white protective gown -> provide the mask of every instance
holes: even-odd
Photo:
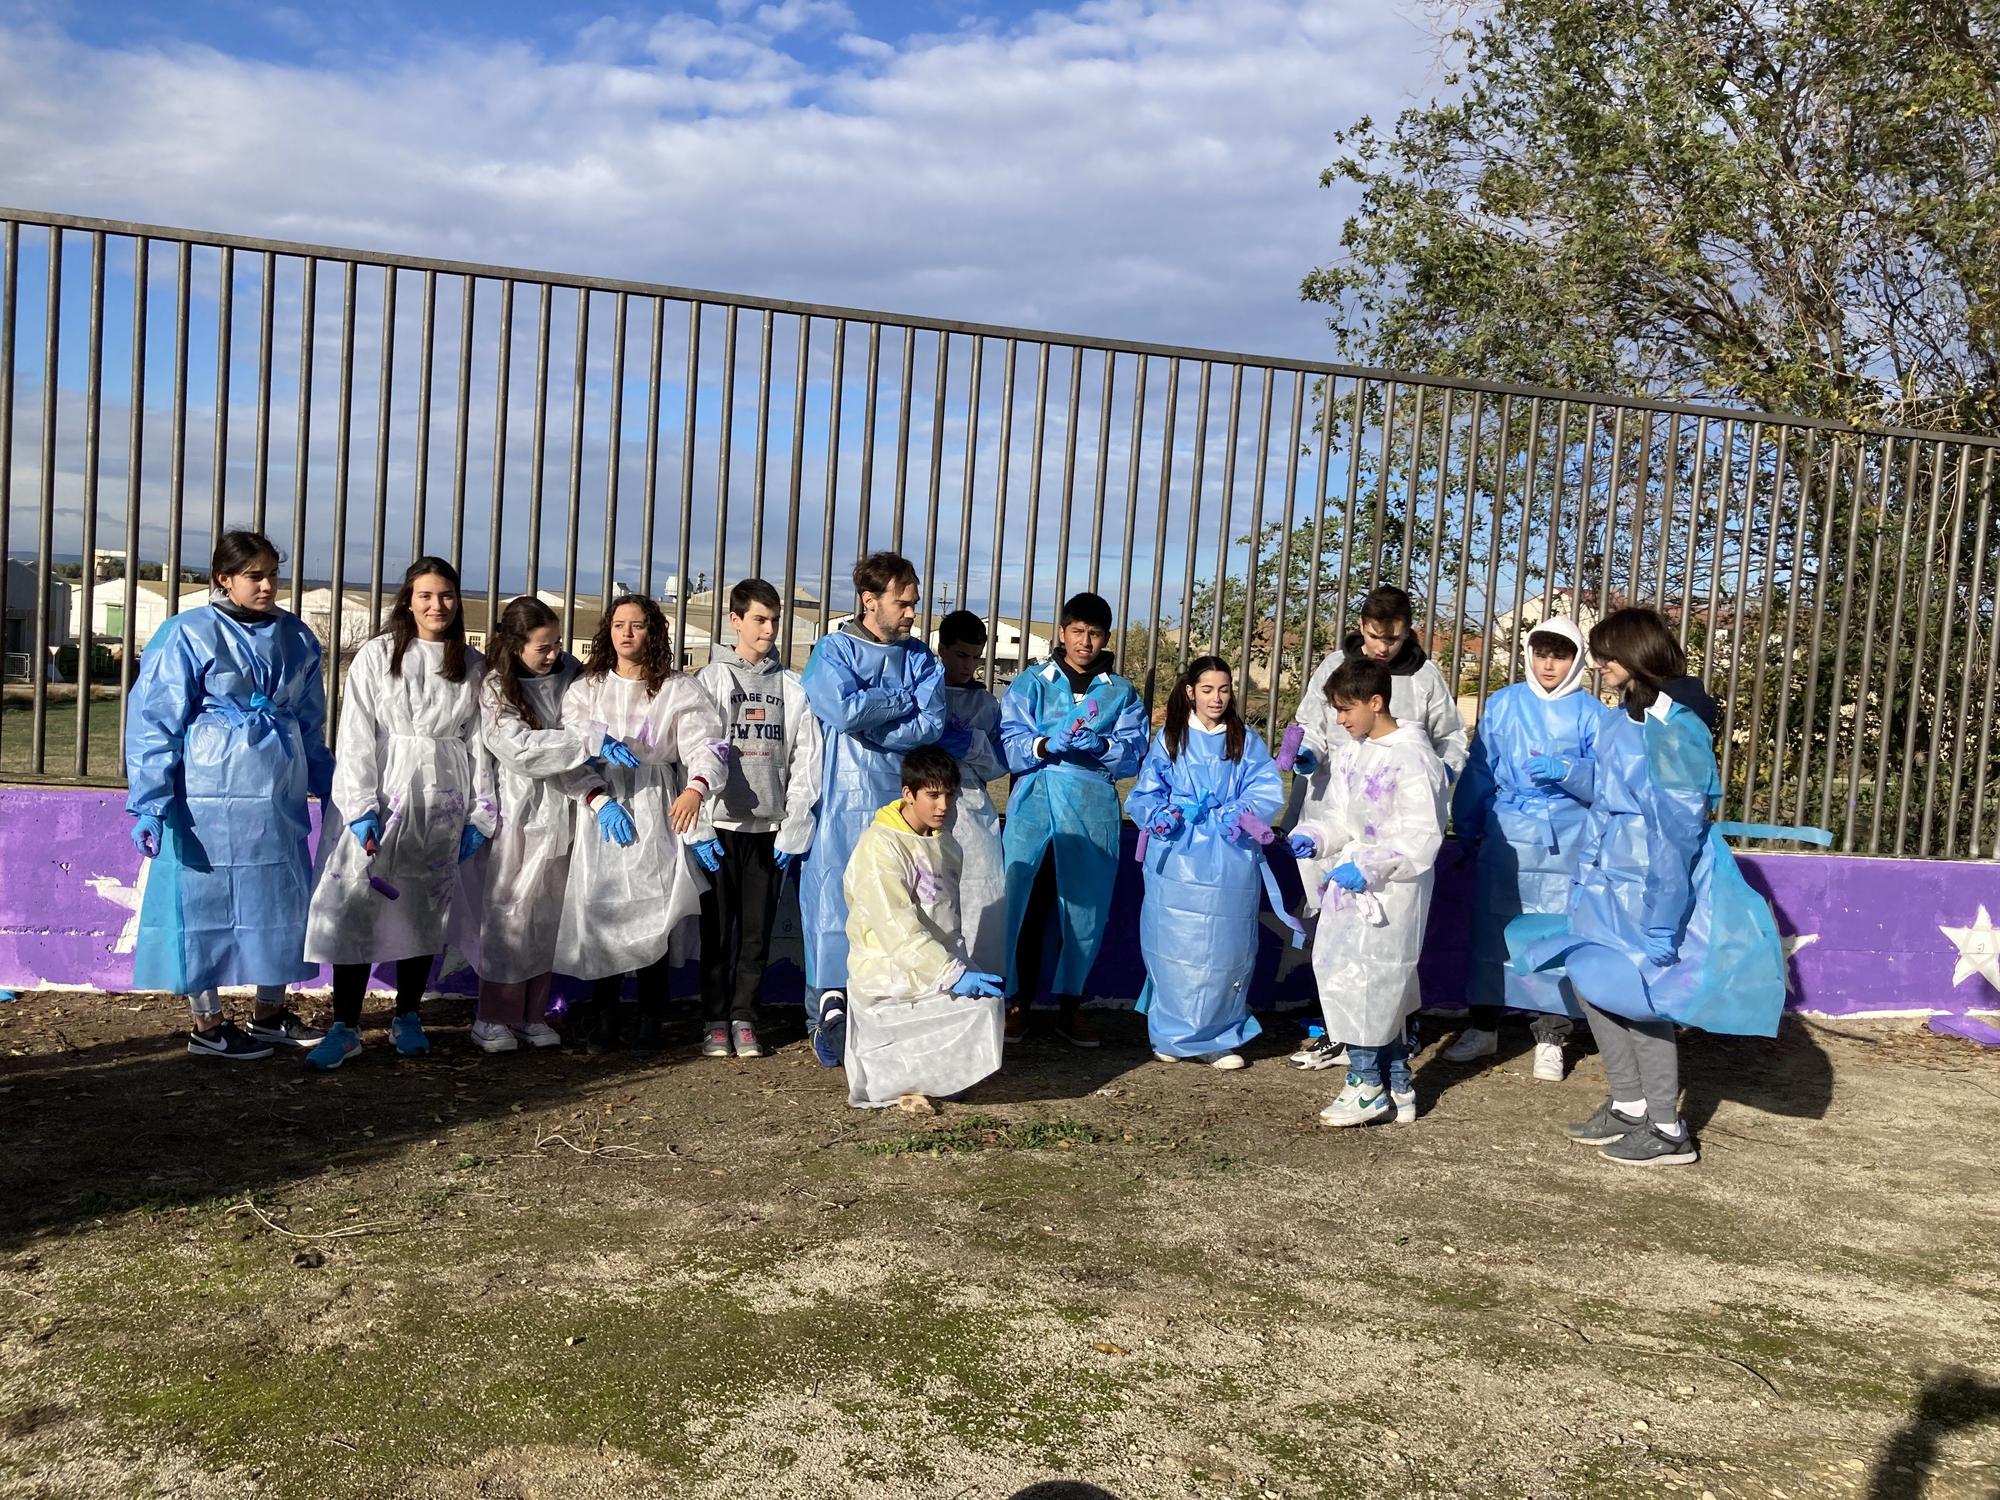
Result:
[[[499,806],[498,826],[489,844],[464,866],[464,899],[453,920],[453,939],[482,980],[502,984],[520,984],[552,971],[576,817],[575,796],[589,751],[582,731],[562,727],[562,696],[581,671],[575,659],[564,654],[547,675],[518,677],[520,688],[544,727],[534,730],[501,692],[497,677],[489,674],[481,688],[482,740]]]
[[[1463,770],[1469,753],[1469,736],[1454,695],[1437,665],[1428,659],[1412,639],[1391,670],[1390,712],[1400,727],[1420,732],[1454,780]],[[1303,692],[1293,719],[1305,730],[1304,743],[1319,757],[1319,767],[1293,795],[1299,811],[1291,826],[1302,830],[1310,820],[1323,816],[1331,794],[1331,761],[1349,739],[1338,723],[1336,707],[1325,699],[1325,685],[1347,654],[1361,654],[1362,637],[1350,633],[1341,649],[1331,652],[1316,669]],[[1320,881],[1332,866],[1324,860],[1299,861],[1307,911],[1318,909]]]
[[[1313,965],[1329,1036],[1336,1042],[1371,1047],[1391,1042],[1420,1001],[1417,971],[1445,821],[1447,780],[1445,768],[1421,730],[1401,725],[1391,735],[1339,746],[1328,768],[1328,795],[1313,817],[1297,825],[1316,839],[1322,854],[1314,863],[1326,871],[1352,861],[1366,875],[1369,889],[1357,895],[1331,883],[1320,893],[1321,911],[1313,951]]]
[[[690,848],[714,837],[708,797],[704,797],[695,827],[678,837],[667,822],[670,804],[696,775],[713,791],[723,786],[722,724],[713,702],[692,677],[672,676],[649,698],[645,682],[610,674],[578,677],[563,696],[563,724],[582,733],[586,750],[593,754],[607,736],[622,739],[643,764],[636,770],[606,764],[577,779],[575,830],[553,968],[586,981],[643,969],[671,951],[676,962],[691,956],[698,941],[699,898],[708,887]],[[600,785],[628,811],[636,827],[637,841],[624,848],[604,838],[593,810],[582,806],[582,797]]]
[[[946,686],[948,727],[963,727],[971,732],[971,744],[960,758],[961,792],[945,829],[959,845],[962,861],[959,901],[964,943],[974,970],[1004,974],[1007,918],[1005,868],[1000,820],[987,785],[1007,775],[999,744],[1000,703],[982,685]]]
[[[461,836],[468,823],[490,837],[497,825],[497,807],[490,782],[482,784],[481,728],[478,701],[484,662],[477,650],[466,647],[464,680],[451,683],[441,675],[445,642],[410,641],[398,676],[390,673],[392,639],[379,635],[360,648],[348,673],[336,744],[332,811],[321,831],[318,878],[308,917],[305,957],[316,964],[384,963],[443,951],[461,873],[458,858]],[[378,851],[373,860],[346,826],[372,809],[383,819]],[[384,883],[398,892],[393,901],[380,887]]]
[[[861,837],[843,874],[849,951],[848,1019],[845,1058],[850,1105],[882,1107],[911,1092],[942,1097],[968,1088],[999,1069],[1003,1043],[1003,1001],[953,996],[949,989],[967,970],[958,912],[960,852],[950,835],[920,836],[902,819],[900,802],[883,807]]]

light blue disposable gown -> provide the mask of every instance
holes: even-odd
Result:
[[[1054,853],[1062,947],[1053,982],[1054,994],[1080,996],[1101,944],[1112,901],[1120,842],[1121,817],[1116,782],[1135,773],[1144,755],[1150,726],[1143,702],[1127,679],[1114,675],[1108,653],[1094,663],[1086,693],[1074,694],[1062,668],[1054,660],[1019,675],[1002,701],[1000,734],[1004,757],[1013,777],[1003,829],[1007,892],[1007,993],[1028,1000],[1040,977],[1017,974],[1018,936],[1034,881],[1050,848]],[[1101,755],[1038,756],[1035,741],[1063,730],[1094,704],[1089,725],[1109,742]]]
[[[221,986],[286,984],[311,977],[316,970],[302,955],[312,882],[306,796],[330,797],[334,760],[324,742],[325,704],[317,639],[295,616],[279,611],[248,620],[209,605],[178,613],[150,638],[131,692],[125,738],[128,813],[159,816],[166,827],[159,854],[148,868],[134,958],[134,987],[190,994]]]
[[[1783,950],[1769,906],[1745,881],[1727,845],[1707,820],[1721,789],[1708,728],[1694,712],[1662,695],[1641,722],[1615,709],[1596,738],[1596,785],[1565,920],[1531,916],[1518,918],[1508,936],[1517,956],[1508,984],[1508,1004],[1552,1012],[1570,1010],[1576,993],[1611,1013],[1635,1019],[1664,1018],[1717,1033],[1775,1036],[1785,998]],[[1656,966],[1645,955],[1647,928],[1672,927],[1680,940],[1676,963]]]
[[[800,870],[800,900],[808,986],[816,990],[844,989],[848,978],[847,906],[842,883],[846,866],[861,835],[884,805],[899,800],[901,760],[910,750],[937,740],[947,720],[942,666],[927,646],[913,637],[884,645],[850,625],[819,640],[802,675],[807,699],[824,732],[818,824],[810,855]]]
[[[1163,735],[1155,737],[1125,804],[1129,816],[1143,830],[1170,804],[1182,810],[1182,829],[1172,838],[1152,837],[1144,858],[1145,894],[1140,923],[1140,944],[1148,975],[1138,1007],[1147,1017],[1153,1050],[1178,1058],[1238,1049],[1262,1031],[1249,1010],[1248,990],[1256,955],[1263,852],[1256,843],[1235,831],[1236,819],[1245,809],[1268,824],[1284,806],[1286,786],[1263,739],[1247,733],[1240,760],[1226,758],[1227,730],[1207,731],[1191,718],[1179,757],[1169,759]]]
[[[1469,957],[1468,999],[1473,1005],[1504,1005],[1508,923],[1524,913],[1565,913],[1594,794],[1596,736],[1613,711],[1583,689],[1581,640],[1571,674],[1552,691],[1530,680],[1507,687],[1488,699],[1452,798],[1452,820],[1460,838],[1477,837],[1476,905]],[[1559,783],[1537,783],[1528,772],[1528,760],[1542,753],[1568,761],[1568,772]]]

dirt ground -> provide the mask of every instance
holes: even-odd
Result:
[[[1102,1052],[1024,1043],[1004,1074],[930,1116],[855,1113],[791,1028],[780,1054],[758,1062],[701,1060],[691,1041],[656,1060],[473,1052],[462,1002],[433,1002],[434,1056],[398,1063],[371,1016],[368,1052],[335,1075],[187,1059],[165,1000],[36,994],[0,1011],[0,1495],[236,1497],[1010,1496],[1039,1481],[1084,1480],[1113,1496],[1990,1497],[2000,1493],[2000,1058],[1903,1024],[1789,1024],[1777,1043],[1691,1037],[1685,1051],[1689,1113],[1706,1155],[1693,1170],[1620,1170],[1558,1134],[1602,1097],[1594,1057],[1559,1086],[1532,1081],[1522,1032],[1495,1065],[1456,1069],[1425,1050],[1418,1124],[1329,1132],[1313,1123],[1333,1081],[1283,1066],[1298,1026],[1279,1017],[1241,1074],[1151,1062],[1137,1017],[1111,1014]]]

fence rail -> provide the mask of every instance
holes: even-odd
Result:
[[[1516,677],[1526,630],[1556,609],[1590,619],[1628,600],[1665,609],[1725,710],[1721,742],[1728,812],[1743,818],[1821,823],[1854,852],[2000,858],[2000,778],[1992,774],[2000,530],[1993,509],[1993,438],[1844,426],[1768,413],[1477,382],[0,208],[0,555],[5,658],[26,657],[28,682],[0,715],[0,775],[116,779],[131,663],[158,621],[180,608],[223,528],[254,524],[289,545],[288,602],[323,634],[336,716],[342,668],[414,555],[449,556],[487,621],[515,591],[548,590],[573,636],[625,587],[661,597],[686,652],[721,637],[727,581],[753,572],[781,582],[781,649],[802,649],[845,608],[847,566],[871,546],[910,551],[923,567],[925,630],[947,605],[989,617],[988,671],[1016,670],[1047,647],[1060,599],[1085,586],[1111,598],[1127,669],[1155,702],[1191,654],[1213,649],[1237,663],[1247,710],[1275,737],[1314,661],[1334,644],[1358,594],[1380,579],[1411,588],[1432,653],[1470,699]],[[117,705],[55,679],[90,680],[109,647]]]

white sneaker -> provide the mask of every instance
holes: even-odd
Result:
[[[1561,1082],[1565,1075],[1565,1058],[1562,1044],[1555,1042],[1538,1042],[1534,1048],[1533,1076],[1536,1080]]]
[[[560,1047],[562,1040],[560,1034],[547,1024],[538,1022],[516,1029],[517,1036],[533,1048],[549,1048]]]
[[[1213,1068],[1225,1071],[1241,1070],[1247,1066],[1245,1059],[1240,1054],[1233,1052],[1221,1052],[1203,1055],[1200,1060]]]
[[[1182,1059],[1155,1049],[1152,1055],[1156,1061],[1167,1064],[1174,1064]]]
[[[1391,1091],[1389,1096],[1395,1110],[1395,1123],[1400,1124],[1414,1123],[1417,1118],[1417,1098],[1415,1089],[1405,1091]]]
[[[518,1049],[520,1042],[511,1028],[502,1023],[474,1020],[470,1033],[472,1042],[483,1051],[492,1054],[511,1052]]]
[[[1442,1054],[1443,1060],[1454,1063],[1464,1063],[1495,1055],[1498,1048],[1497,1031],[1469,1026]]]
[[[1396,1110],[1388,1095],[1377,1085],[1362,1085],[1351,1078],[1338,1096],[1320,1112],[1318,1117],[1321,1124],[1332,1127],[1339,1127],[1368,1124],[1392,1117]]]

